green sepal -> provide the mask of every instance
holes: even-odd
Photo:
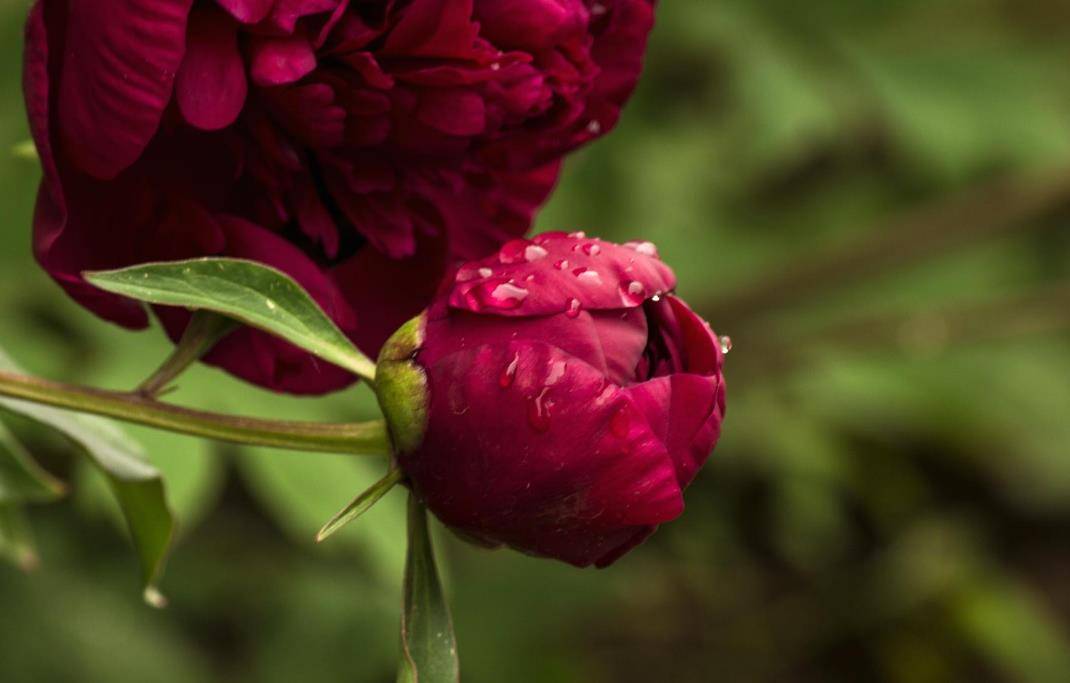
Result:
[[[375,387],[378,401],[386,420],[396,452],[407,453],[415,451],[423,441],[428,421],[429,391],[427,374],[415,359],[424,341],[426,329],[426,312],[403,324],[385,344],[378,359]]]

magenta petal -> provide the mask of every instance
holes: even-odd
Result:
[[[58,95],[58,128],[65,149],[77,166],[97,178],[110,179],[132,164],[141,154],[155,133],[172,93],[173,82],[185,52],[187,18],[193,0],[113,0],[105,13],[97,0],[69,0],[66,41]]]
[[[175,83],[176,100],[183,117],[192,125],[203,130],[218,130],[230,125],[236,120],[244,105],[248,89],[243,60],[238,48],[236,23],[219,10],[208,7],[197,7],[190,15],[186,54]]]
[[[489,541],[505,543],[529,553],[552,556],[582,566],[592,564],[631,540],[640,529],[668,521],[682,512],[682,500],[675,472],[661,441],[653,435],[632,399],[617,387],[608,384],[600,371],[544,343],[512,342],[460,351],[429,367],[431,404],[427,437],[419,452],[401,460],[428,505],[444,522]]]
[[[264,87],[283,85],[296,82],[313,71],[317,63],[315,53],[308,39],[299,34],[277,38],[255,37],[249,41],[249,49],[251,64],[250,70],[253,82],[257,85]]]
[[[581,0],[476,0],[475,15],[483,29],[483,35],[502,48],[539,50],[554,46],[565,34],[582,32],[586,25],[589,13]]]
[[[433,57],[463,59],[471,57],[479,30],[479,25],[472,20],[472,0],[414,0],[401,11],[401,19],[388,36],[382,50],[383,54],[411,57]]]
[[[236,19],[245,24],[254,24],[264,19],[274,6],[275,0],[216,0],[217,3],[225,9]]]
[[[636,401],[652,428],[662,440],[669,452],[676,469],[677,480],[681,487],[688,486],[711,452],[719,436],[723,412],[720,402],[722,389],[719,377],[687,374],[678,374],[659,378],[631,387],[626,390]]]

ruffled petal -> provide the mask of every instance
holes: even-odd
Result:
[[[112,0],[107,12],[101,11],[99,0],[70,0],[68,6],[66,40],[58,94],[58,128],[64,149],[79,168],[99,179],[111,179],[133,163],[141,154],[157,130],[163,113],[171,97],[174,79],[185,54],[187,20],[192,0]]]
[[[234,21],[217,9],[210,7],[198,7],[190,14],[186,53],[175,83],[175,93],[178,106],[184,118],[192,125],[203,130],[218,130],[233,124],[243,108],[248,90],[243,60],[238,48],[237,27]]]
[[[504,543],[529,553],[554,557],[583,567],[610,556],[650,527],[670,520],[682,513],[682,498],[671,460],[630,397],[614,385],[607,385],[602,372],[547,344],[517,341],[464,350],[443,358],[429,367],[431,406],[427,439],[417,453],[401,458],[421,497],[445,523],[489,542]]]

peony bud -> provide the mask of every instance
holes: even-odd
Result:
[[[418,497],[446,524],[464,536],[488,545],[506,545],[530,554],[559,559],[578,566],[607,566],[684,510],[683,494],[719,437],[725,402],[721,344],[707,325],[672,293],[676,278],[649,243],[614,244],[576,234],[548,233],[529,240],[513,240],[493,257],[461,267],[423,315],[407,324],[387,343],[379,362],[378,385],[380,401],[394,436],[398,460]]]

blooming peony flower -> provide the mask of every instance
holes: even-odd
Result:
[[[42,0],[37,0],[28,20],[24,95],[45,174],[35,218],[35,252],[42,266],[78,301],[105,319],[136,329],[149,324],[141,306],[94,289],[81,278],[82,271],[208,255],[250,258],[275,266],[297,279],[360,347],[373,354],[396,327],[425,306],[449,263],[481,256],[528,229],[533,213],[554,185],[561,156],[612,128],[638,76],[655,0]],[[244,329],[223,340],[207,359],[241,377],[273,389],[310,394],[341,388],[354,378],[262,333]],[[183,310],[156,310],[172,338],[179,336],[189,317]]]
[[[582,566],[610,564],[684,510],[683,494],[717,441],[725,408],[722,347],[707,324],[672,293],[676,280],[650,243],[613,244],[575,234],[552,233],[508,243],[496,256],[462,266],[425,313],[401,329],[382,350],[377,381],[381,404],[393,434],[399,463],[415,492],[446,525],[483,544],[502,545]]]

